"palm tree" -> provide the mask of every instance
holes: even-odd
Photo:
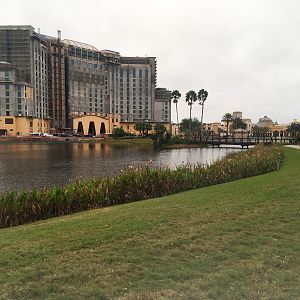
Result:
[[[192,107],[193,103],[197,101],[197,95],[195,91],[191,90],[188,93],[187,91],[186,97],[186,101],[190,107],[190,113],[189,130],[189,134],[191,134],[191,125],[192,115],[191,117]]]
[[[178,115],[178,105],[177,107],[178,102],[179,98],[180,100],[181,94],[178,90],[174,90],[171,95],[171,100],[172,98],[174,105],[175,103],[176,109],[177,121],[177,125],[179,124]]]
[[[233,118],[232,114],[228,113],[224,114],[224,115],[222,119],[222,122],[226,122],[227,131],[227,135],[228,135],[229,125],[229,121],[230,123],[233,119]]]
[[[200,137],[202,136],[203,126],[203,118],[204,104],[207,99],[208,95],[208,92],[206,90],[202,89],[200,91],[199,89],[198,96],[199,103],[202,107],[201,114],[201,122],[200,133]]]

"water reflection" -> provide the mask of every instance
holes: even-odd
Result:
[[[184,149],[166,150],[160,151],[152,149],[135,146],[131,146],[100,144],[88,144],[67,143],[63,144],[0,144],[0,192],[15,189],[30,189],[34,187],[39,188],[65,184],[76,178],[103,177],[110,176],[128,165],[144,164],[152,159],[154,165],[168,164],[174,167],[186,162],[194,163],[198,162],[203,163],[209,163],[220,157],[224,156],[230,152],[240,150],[228,149],[196,148]]]

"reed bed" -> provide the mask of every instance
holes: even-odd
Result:
[[[14,226],[49,218],[86,210],[126,203],[173,194],[184,191],[227,182],[270,172],[280,169],[283,162],[283,150],[276,146],[258,146],[247,151],[232,154],[209,165],[198,164],[194,165],[188,164],[179,166],[174,170],[167,166],[154,167],[150,164],[137,167],[129,166],[114,177],[108,178],[97,178],[79,181],[75,181],[64,187],[47,188],[40,190],[7,192],[0,195],[0,228]]]

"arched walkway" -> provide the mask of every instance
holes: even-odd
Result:
[[[88,134],[94,136],[96,135],[95,125],[93,121],[90,121],[89,123],[89,127]]]
[[[83,135],[84,134],[83,125],[81,121],[78,123],[77,132],[78,134],[82,134]]]
[[[100,130],[100,134],[105,134],[106,132],[105,125],[102,121],[101,123]]]

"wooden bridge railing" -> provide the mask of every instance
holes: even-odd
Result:
[[[295,137],[283,136],[273,137],[275,136],[254,136],[239,134],[241,135],[231,136],[227,136],[223,137],[219,135],[202,136],[198,136],[195,140],[196,141],[208,144],[215,145],[239,145],[243,147],[248,147],[249,145],[253,145],[261,143],[268,144],[278,143],[287,144],[296,144],[296,139]]]

